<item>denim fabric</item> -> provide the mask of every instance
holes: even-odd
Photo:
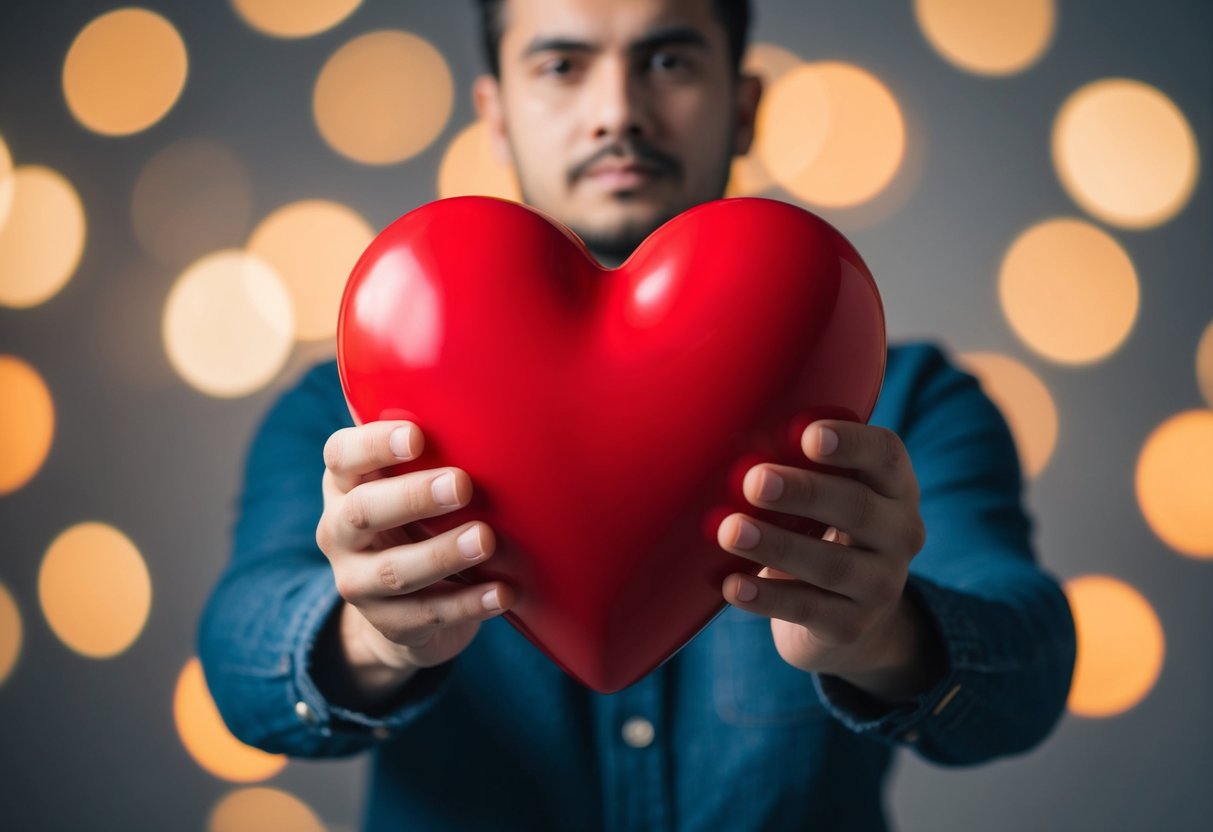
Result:
[[[336,758],[368,751],[373,755],[363,821],[366,830],[886,830],[883,787],[893,749],[904,747],[941,766],[970,765],[1032,749],[1048,735],[1064,711],[1075,658],[1075,631],[1070,609],[1058,582],[1036,562],[1016,449],[1005,421],[971,375],[958,369],[937,342],[890,343],[884,386],[871,421],[901,435],[919,480],[927,544],[912,562],[907,591],[925,608],[947,650],[947,668],[932,688],[912,701],[889,708],[836,676],[798,671],[776,653],[767,620],[730,605],[673,657],[634,685],[613,694],[596,694],[573,681],[501,617],[485,621],[470,646],[452,661],[417,672],[391,706],[373,715],[352,710],[322,693],[334,689],[310,660],[317,635],[341,606],[330,566],[314,541],[321,510],[322,446],[332,431],[351,424],[334,361],[315,366],[268,411],[249,449],[230,559],[199,620],[197,648],[212,695],[231,733],[252,746],[297,757]],[[624,742],[622,727],[632,717],[644,717],[654,728],[649,745]]]

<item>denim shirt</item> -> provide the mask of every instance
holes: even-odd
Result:
[[[207,601],[197,629],[197,648],[209,688],[226,725],[239,740],[263,750],[302,758],[340,758],[368,751],[373,754],[363,820],[365,830],[886,830],[882,791],[893,750],[903,747],[940,766],[970,765],[1032,749],[1050,733],[1064,711],[1075,659],[1076,637],[1070,609],[1059,583],[1036,562],[1017,453],[1006,422],[973,376],[959,369],[935,341],[889,344],[885,381],[870,423],[894,430],[906,444],[918,481],[927,542],[911,563],[906,589],[924,608],[946,651],[946,669],[931,689],[899,705],[883,704],[836,676],[796,670],[776,653],[768,619],[730,605],[669,660],[624,690],[602,695],[574,681],[501,617],[484,620],[469,647],[448,662],[416,672],[393,702],[373,714],[352,709],[325,692],[336,689],[311,662],[316,636],[342,606],[329,563],[314,540],[321,509],[322,446],[334,430],[351,424],[334,361],[313,366],[265,415],[248,452],[230,560]]]

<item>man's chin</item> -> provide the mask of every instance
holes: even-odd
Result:
[[[604,228],[600,226],[592,229],[574,225],[570,226],[603,265],[616,266],[628,257],[664,220],[649,219],[643,222],[636,222]]]

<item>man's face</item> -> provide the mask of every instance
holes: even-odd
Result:
[[[487,75],[477,79],[474,91],[478,109],[490,124],[499,156],[513,162],[525,201],[570,226],[607,265],[618,265],[653,229],[684,210],[723,195],[733,155],[748,151],[760,89],[757,77],[734,78],[730,62],[728,34],[712,10],[712,0],[507,0],[500,52],[501,82]]]

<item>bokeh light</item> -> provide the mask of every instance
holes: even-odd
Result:
[[[814,62],[795,67],[771,86],[768,105],[760,110],[756,141],[763,164],[777,183],[794,196],[806,202],[825,207],[845,207],[860,204],[876,196],[894,177],[905,154],[906,130],[900,106],[888,88],[869,71],[843,62]]]
[[[1208,404],[1213,408],[1213,320],[1206,327],[1199,341],[1196,353],[1196,374],[1198,386],[1202,395]]]
[[[337,152],[357,162],[376,165],[393,164],[419,154],[433,142],[445,127],[453,108],[453,78],[444,58],[432,44],[412,32],[385,30],[366,34],[351,40],[330,57],[322,69],[316,83],[313,98],[314,117],[321,136]]]
[[[102,135],[119,136],[137,133],[160,121],[178,99],[185,85],[188,67],[185,44],[174,26],[159,14],[142,8],[129,7],[108,12],[94,19],[77,36],[69,48],[63,68],[62,84],[69,111],[87,128]]]
[[[919,26],[927,40],[942,57],[963,70],[982,75],[1003,76],[1020,72],[1037,62],[1050,43],[1055,29],[1057,13],[1053,0],[915,0],[914,11]]]
[[[1139,305],[1139,287],[1135,269],[1126,251],[1105,232],[1084,221],[1068,218],[1057,218],[1038,223],[1025,231],[1012,243],[1003,260],[998,285],[1002,310],[1012,328],[1027,346],[1048,359],[1064,364],[1084,364],[1104,359],[1124,342],[1133,327]]]
[[[216,805],[210,814],[207,824],[207,832],[264,832],[268,830],[288,830],[292,832],[325,832],[325,826],[310,808],[298,798],[280,789],[258,786],[236,789],[224,796]]]
[[[247,251],[232,249],[213,253],[192,264],[175,283],[166,302],[163,321],[163,333],[167,354],[174,369],[192,386],[206,394],[218,397],[243,396],[267,384],[285,363],[294,339],[294,315],[290,294],[281,279],[267,262]]]
[[[1055,447],[1058,434],[1058,414],[1051,394],[1041,379],[1022,363],[1001,354],[982,352],[970,352],[959,355],[960,363],[978,378],[983,390],[1002,412],[1015,439],[1023,471],[1029,479],[1039,475],[1046,465]]]
[[[92,658],[110,658],[125,651],[142,632],[150,610],[152,591],[150,577],[142,555],[130,539],[115,527],[99,522],[85,522],[70,527],[56,537],[43,557],[38,578],[39,602],[51,629],[64,644],[79,654]]]
[[[240,246],[251,223],[252,190],[247,170],[237,157],[223,145],[209,139],[193,138],[179,141],[160,151],[146,164],[136,180],[132,198],[132,220],[136,236],[144,250],[162,264],[177,267],[218,249]]]
[[[2,135],[0,135],[0,231],[1,233],[10,212],[14,188],[12,158],[7,145]]]
[[[0,582],[0,687],[4,684],[12,673],[20,656],[23,640],[23,627],[19,609],[14,598],[4,584]]]
[[[1064,188],[1082,208],[1103,221],[1126,228],[1138,229],[1155,226],[1172,218],[1187,203],[1198,177],[1199,159],[1195,135],[1185,116],[1169,97],[1153,86],[1132,79],[1112,78],[1089,83],[1072,94],[1063,104],[1054,123],[1052,138],[1052,159]]]
[[[55,430],[55,410],[53,400],[45,382],[35,368],[22,359],[9,355],[0,355],[0,495],[9,494],[27,484],[41,468],[50,450]]]
[[[1071,712],[1084,717],[1107,717],[1122,713],[1137,704],[1150,692],[1160,675],[1164,660],[1165,642],[1162,626],[1151,604],[1132,586],[1111,576],[1094,574],[1077,577],[1065,582],[1064,588],[1074,616],[1078,643],[1074,676],[1067,704]]]
[[[361,0],[231,0],[233,7],[246,24],[263,34],[283,38],[301,38],[327,31],[344,20],[361,5]]]
[[[200,661],[195,657],[190,657],[179,675],[174,694],[173,707],[174,718],[179,737],[186,750],[199,766],[214,776],[227,781],[244,783],[262,781],[274,776],[286,766],[288,761],[285,755],[268,753],[241,742],[230,733],[219,712],[209,691]]]
[[[759,102],[759,113],[769,106],[769,91],[776,82],[790,71],[804,63],[803,59],[788,49],[769,43],[755,42],[748,47],[743,62],[743,71],[758,75],[762,80],[764,93]],[[748,153],[733,159],[725,197],[761,194],[775,183],[757,150],[758,134],[764,121],[756,116],[755,137]]]
[[[354,265],[375,236],[372,227],[353,209],[332,201],[314,199],[295,202],[280,207],[260,222],[250,237],[247,249],[267,262],[284,282],[292,298],[295,313],[296,337],[307,341],[335,336],[340,301],[346,281]]]
[[[78,194],[68,181],[56,171],[42,166],[23,165],[16,168],[10,178],[12,185],[12,204],[6,221],[0,229],[0,305],[23,308],[43,303],[60,291],[76,270],[84,248],[86,229],[84,209]]]
[[[1179,553],[1201,558],[1213,558],[1213,410],[1195,409],[1175,414],[1152,431],[1143,445],[1137,461],[1135,481],[1137,499],[1146,522],[1163,542]]]
[[[480,120],[464,128],[449,145],[443,157],[438,174],[437,191],[440,198],[468,195],[492,196],[522,202],[522,196],[515,172],[512,165],[499,161],[493,152],[490,132],[487,122]]]

